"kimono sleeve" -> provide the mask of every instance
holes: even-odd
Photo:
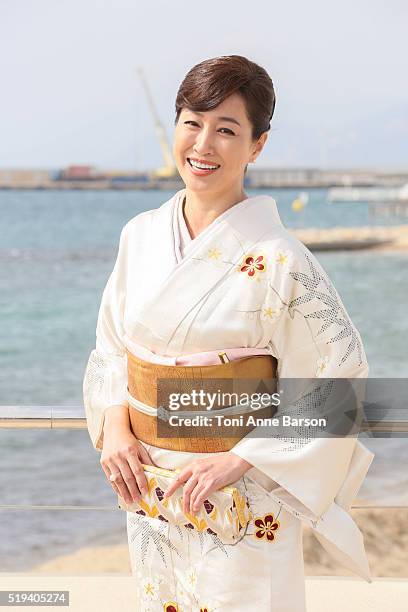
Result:
[[[316,416],[324,398],[324,410],[332,401],[331,412],[342,414],[348,400],[335,392],[330,380],[340,378],[351,382],[357,379],[364,379],[351,389],[350,398],[360,410],[365,389],[365,379],[368,375],[368,365],[360,334],[352,322],[335,288],[316,258],[301,244],[292,251],[287,251],[276,260],[285,264],[276,264],[267,294],[266,307],[280,312],[279,317],[269,326],[270,338],[268,348],[278,361],[277,375],[278,383],[287,378],[296,391],[292,402],[283,402],[282,413],[300,417],[313,411]],[[267,438],[256,428],[233,447],[231,451],[255,466],[248,473],[272,480],[274,494],[279,496],[300,513],[320,517],[332,504],[346,479],[357,440],[351,436],[309,436],[305,439],[300,436],[281,438],[272,434]]]
[[[105,410],[114,405],[128,406],[127,399],[127,363],[126,350],[123,342],[124,334],[123,323],[126,294],[127,256],[127,225],[121,231],[117,258],[112,272],[104,289],[99,310],[96,329],[96,344],[89,357],[83,380],[83,398],[88,430],[94,449],[101,451],[103,446],[103,436],[104,414]]]

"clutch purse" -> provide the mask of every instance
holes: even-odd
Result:
[[[128,503],[118,494],[118,508],[154,519],[158,519],[171,524],[192,529],[201,532],[207,532],[218,537],[224,544],[233,543],[241,538],[252,516],[247,501],[237,488],[228,486],[211,493],[201,506],[197,514],[184,513],[182,504],[183,490],[181,485],[170,497],[164,499],[164,492],[169,486],[179,470],[169,470],[149,465],[142,464],[148,485],[148,493],[137,502]]]

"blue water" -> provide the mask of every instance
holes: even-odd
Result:
[[[94,346],[96,318],[103,289],[115,259],[120,231],[126,221],[142,211],[157,207],[171,196],[171,192],[50,192],[0,192],[0,404],[50,405],[78,405],[82,403],[82,378],[89,353]],[[0,430],[0,504],[58,504],[116,506],[116,498],[100,467],[98,454],[92,447],[86,430]],[[353,321],[361,333],[370,365],[370,377],[406,377],[408,370],[407,333],[408,255],[370,251],[316,254],[336,286]],[[122,511],[0,510],[0,571],[22,571],[31,565],[86,544],[126,541],[125,515]],[[326,190],[310,190],[310,202],[301,213],[294,213],[289,206],[298,192],[269,190],[277,203],[284,224],[289,228],[403,224],[401,219],[372,217],[368,204],[328,204]],[[374,503],[408,503],[408,439],[378,439],[364,441],[377,455],[359,497]]]

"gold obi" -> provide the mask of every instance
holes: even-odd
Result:
[[[206,380],[205,391],[215,392],[219,389],[220,379],[232,379],[241,380],[240,393],[252,394],[258,393],[262,382],[262,393],[273,394],[276,390],[277,360],[271,355],[248,356],[215,365],[190,366],[165,365],[145,361],[127,351],[128,391],[131,397],[153,408],[158,408],[158,379],[177,379],[171,392],[186,393],[200,386],[201,381]],[[158,416],[146,414],[129,404],[129,412],[132,431],[138,439],[150,445],[170,450],[204,453],[220,452],[227,451],[234,447],[240,439],[249,433],[255,425],[232,426],[216,425],[200,428],[200,433],[195,437],[191,437],[191,428],[185,428],[183,437],[183,426],[169,427],[166,436],[159,437],[157,431]],[[272,417],[276,410],[275,406],[266,406],[252,412],[256,418]],[[215,405],[208,416],[212,416],[219,407]],[[243,409],[241,414],[248,416],[248,411]],[[202,412],[204,408],[197,408]],[[239,416],[239,412],[233,416]]]

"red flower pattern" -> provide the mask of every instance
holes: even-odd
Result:
[[[264,271],[265,269],[264,256],[262,255],[255,257],[250,255],[245,257],[244,261],[244,265],[241,266],[240,271],[243,272],[247,272],[249,277],[253,277],[257,271]]]
[[[273,514],[268,514],[263,517],[257,517],[254,521],[255,526],[258,528],[254,535],[258,539],[262,539],[266,537],[267,541],[272,541],[276,538],[273,532],[278,529],[280,525],[279,521],[275,520]]]

